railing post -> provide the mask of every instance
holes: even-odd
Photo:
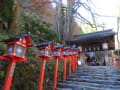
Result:
[[[14,74],[14,70],[16,65],[16,60],[11,60],[9,64],[7,72],[3,86],[2,90],[10,90],[11,82],[12,84],[12,79]]]
[[[45,69],[45,65],[46,63],[45,58],[42,58],[41,64],[40,73],[38,85],[38,90],[42,90],[43,86],[44,75]]]
[[[55,58],[54,71],[54,75],[53,86],[53,90],[55,90],[57,81],[57,76],[58,64],[58,57]]]

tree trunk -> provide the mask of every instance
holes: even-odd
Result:
[[[8,28],[9,28],[8,32],[9,36],[12,36],[18,34],[20,30],[20,20],[19,16],[20,16],[19,6],[17,0],[14,0],[14,3],[13,8],[11,14],[12,12],[12,16],[10,21],[9,24]]]

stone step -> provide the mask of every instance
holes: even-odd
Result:
[[[71,88],[57,88],[54,90],[74,90]]]
[[[94,83],[93,85],[93,83],[81,82],[67,81],[63,82],[65,83],[59,83],[58,82],[57,87],[62,88],[67,88],[65,87],[69,88],[73,88],[72,89],[76,88],[80,88],[83,87],[81,88],[89,87],[101,89],[102,87],[102,90],[106,89],[110,90],[108,89],[115,89],[113,90],[119,89],[120,90],[120,85],[113,85],[115,86],[111,85],[98,84]]]
[[[67,80],[66,81],[62,81],[59,83],[57,85],[58,88],[55,90],[120,90],[120,73],[119,73],[117,68],[113,66],[88,66],[84,67],[79,67],[69,76],[67,76]]]
[[[93,76],[80,76],[70,75],[72,76],[67,76],[67,79],[72,78],[87,79],[92,79],[105,80],[113,80],[120,81],[120,78],[118,77],[105,77]]]
[[[79,71],[89,72],[90,71],[98,71],[105,72],[103,71],[108,72],[117,72],[118,70],[119,69],[115,68],[111,67],[113,68],[109,67],[101,68],[95,67],[89,68],[91,67],[87,68],[83,67],[85,68],[78,68],[75,70],[76,72]]]
[[[87,79],[75,78],[68,78],[67,81],[71,81],[82,82],[95,83],[99,84],[112,85],[120,85],[120,81],[116,81],[115,79],[115,81],[111,80],[100,80],[96,79],[98,80],[94,79],[89,79],[85,78]]]
[[[73,73],[70,75],[82,76],[95,76],[104,77],[102,76],[107,77],[120,77],[119,73],[118,75],[110,74],[106,75],[102,74],[90,74],[84,73],[86,74],[80,73]]]
[[[96,71],[90,70],[92,71],[75,71],[75,73],[96,73],[107,74],[111,74],[112,73],[116,74],[120,74],[120,73],[117,72],[119,71],[111,71],[113,72],[106,71],[102,71],[98,70],[100,71],[96,70],[98,71],[94,70]]]

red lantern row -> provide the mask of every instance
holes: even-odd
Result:
[[[42,59],[41,64],[40,74],[38,86],[38,90],[42,90],[44,76],[45,66],[46,60],[51,60],[49,59],[55,58],[54,74],[53,89],[54,90],[55,90],[56,86],[57,78],[58,61],[61,57],[64,61],[64,65],[63,76],[63,80],[66,80],[66,62],[68,58],[69,60],[69,75],[71,75],[71,65],[73,68],[73,72],[76,66],[77,68],[77,63],[76,59],[77,60],[76,56],[78,55],[78,49],[76,48],[65,47],[62,45],[55,45],[54,47],[53,41],[47,41],[49,42],[44,42],[37,45],[38,51],[39,49],[39,53],[37,57],[37,58],[41,58]],[[10,90],[10,86],[11,86],[12,79],[14,72],[15,66],[17,61],[26,61],[28,60],[24,57],[27,47],[29,47],[33,46],[33,45],[30,38],[30,33],[26,33],[24,34],[19,35],[9,38],[11,39],[9,39],[3,41],[7,44],[6,53],[2,56],[0,56],[0,59],[6,60],[10,60],[10,65],[9,63],[8,69],[5,80],[3,86],[2,90]]]

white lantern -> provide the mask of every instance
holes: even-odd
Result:
[[[15,54],[22,56],[24,52],[24,47],[23,47],[19,45],[16,46]]]
[[[96,49],[94,46],[93,48],[94,52]]]
[[[97,46],[97,50],[100,50],[99,46],[98,48]]]
[[[78,47],[80,52],[82,52],[82,46],[80,46]]]
[[[91,48],[89,48],[89,51],[91,51]]]
[[[103,42],[102,47],[104,50],[108,49],[108,43],[104,43]]]

